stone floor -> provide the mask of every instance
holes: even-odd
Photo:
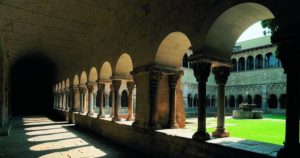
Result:
[[[115,158],[124,157],[145,157],[144,155],[118,145],[112,143],[100,137],[82,130],[78,129],[73,125],[66,122],[54,121],[42,116],[37,116],[33,117],[21,117],[13,120],[13,126],[9,137],[0,137],[0,157],[3,158],[42,158],[87,158],[98,157],[96,158],[105,157],[117,157]]]

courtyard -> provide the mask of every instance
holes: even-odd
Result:
[[[231,117],[226,117],[225,120],[226,131],[230,132],[230,137],[236,137],[251,140],[269,143],[280,145],[283,145],[284,139],[285,120],[285,116],[283,115],[264,115],[263,119],[235,119]],[[206,121],[207,129],[207,130],[210,134],[215,130],[217,122],[217,118],[215,117],[207,117]],[[197,118],[188,118],[186,121],[186,128],[196,131],[197,129]]]

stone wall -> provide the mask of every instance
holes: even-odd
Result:
[[[103,120],[77,114],[75,114],[75,118],[76,126],[86,129],[106,138],[114,142],[119,144],[139,151],[153,157],[176,157],[180,158],[187,157],[198,157],[202,158],[225,157],[223,158],[236,157],[250,158],[257,157],[255,158],[271,157],[267,155],[263,155],[243,150],[235,149],[224,146],[219,145],[206,142],[200,142],[196,141],[186,138],[176,136],[168,135],[163,133],[141,128],[110,122],[112,121]]]

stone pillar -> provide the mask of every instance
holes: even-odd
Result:
[[[300,151],[299,153],[300,145],[299,140],[300,104],[299,100],[300,96],[300,73],[297,64],[300,58],[300,46],[299,48],[300,40],[300,31],[299,33],[300,19],[298,18],[299,12],[299,1],[290,1],[292,2],[280,3],[280,5],[277,1],[277,7],[281,14],[276,17],[276,22],[279,26],[277,31],[273,34],[272,39],[272,43],[278,44],[277,45],[278,56],[280,59],[283,67],[287,77],[287,81],[286,94],[287,98],[286,113],[285,139],[284,143],[284,147],[278,152],[277,157],[283,158],[288,157],[300,157]]]
[[[97,98],[97,102],[96,102],[99,107],[98,119],[99,118],[104,118],[105,116],[104,110],[103,107],[103,97],[104,93],[105,85],[104,83],[98,82],[98,88],[97,95],[98,93]]]
[[[150,128],[155,129],[161,129],[161,127],[158,123],[158,89],[159,83],[162,77],[162,73],[161,71],[153,70],[150,73],[150,98],[151,98],[150,102],[151,106],[150,113]]]
[[[80,93],[80,113],[83,114],[85,113],[85,108],[84,110],[85,104],[85,96],[87,89],[85,85],[80,85],[79,89]]]
[[[53,93],[54,96],[53,101],[54,104],[53,109],[57,109],[57,92],[55,90]]]
[[[89,82],[87,85],[88,93],[89,104],[88,107],[88,111],[87,115],[89,116],[93,116],[94,114],[94,108],[93,110],[94,102],[94,96],[93,98],[94,94],[93,95],[94,88],[94,84],[93,82]]]
[[[61,91],[58,91],[58,99],[57,100],[58,110],[61,110],[61,102],[62,96]]]
[[[212,70],[215,76],[215,80],[218,87],[217,106],[217,127],[215,131],[212,134],[213,137],[219,137],[217,138],[224,137],[228,137],[230,133],[226,132],[225,131],[224,125],[225,119],[225,85],[227,81],[230,71],[229,67],[223,66],[219,66],[217,67],[213,67]]]
[[[169,91],[169,98],[170,96],[169,103],[170,109],[169,114],[169,118],[168,127],[171,128],[177,128],[179,127],[176,121],[176,89],[177,83],[180,77],[180,75],[179,73],[176,73],[168,75]]]
[[[267,100],[268,99],[267,94],[267,86],[266,85],[262,85],[262,90],[261,94],[262,100],[262,108],[263,112],[267,113],[268,110],[266,109],[268,109],[268,105]]]
[[[110,84],[110,92],[112,93],[108,93],[111,95],[111,104],[110,102],[111,106],[111,110],[109,111],[111,111],[110,116],[112,119],[114,115],[114,109],[115,99],[113,98],[115,98],[113,86],[114,85]]]
[[[61,94],[62,96],[61,110],[64,111],[65,111],[65,90],[66,89],[62,90]]]
[[[65,111],[68,112],[69,112],[69,103],[70,91],[67,87],[65,90]]]
[[[134,86],[135,86],[134,82],[130,81],[128,81],[127,84],[127,88],[129,93],[128,96],[128,116],[126,120],[128,121],[132,121],[134,120],[133,117],[133,94]]]
[[[80,104],[81,106],[80,102],[80,100],[79,98],[79,103],[78,101],[78,97],[80,98],[80,93],[79,88],[78,86],[73,86],[72,89],[73,94],[71,95],[73,95],[72,100],[73,112],[80,112]]]
[[[121,80],[112,80],[113,91],[114,95],[114,103],[113,107],[114,111],[113,112],[113,116],[112,121],[121,121],[120,117],[119,119],[118,111],[119,105],[119,101],[118,101],[120,97],[119,92],[119,91],[121,84]]]
[[[197,132],[193,135],[193,139],[204,141],[210,139],[210,135],[206,132],[206,83],[210,73],[211,67],[211,63],[204,62],[200,62],[194,61],[192,64],[195,77],[198,83],[198,98],[200,102],[199,101],[198,114],[198,127]]]

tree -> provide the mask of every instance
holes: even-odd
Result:
[[[265,31],[264,30],[264,35],[266,35],[268,33],[273,34],[276,30],[277,32],[278,27],[274,20],[275,19],[265,19],[267,20],[262,20],[261,23],[262,28],[266,29],[267,27],[270,31],[269,32]]]

